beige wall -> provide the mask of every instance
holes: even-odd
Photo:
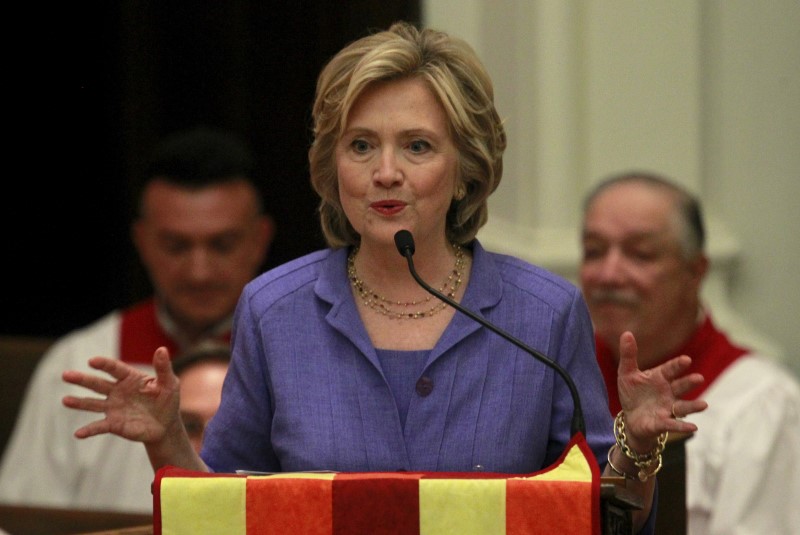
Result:
[[[800,262],[800,211],[794,205],[800,198],[800,1],[705,0],[423,0],[424,23],[463,37],[475,47],[495,80],[498,109],[507,120],[509,139],[504,183],[492,199],[490,222],[479,236],[489,247],[522,256],[575,280],[578,252],[579,202],[587,187],[608,173],[630,168],[646,168],[668,174],[694,190],[704,202],[710,227],[709,246],[715,267],[703,291],[719,322],[741,341],[775,355],[800,372],[800,283],[795,272]]]

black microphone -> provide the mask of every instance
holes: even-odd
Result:
[[[573,402],[573,414],[571,424],[571,434],[575,435],[578,431],[585,436],[585,424],[579,395],[576,387],[571,377],[560,365],[545,355],[532,348],[510,334],[491,323],[430,286],[419,276],[415,269],[412,257],[415,251],[414,238],[409,230],[399,230],[394,237],[396,246],[400,254],[406,258],[411,274],[420,286],[433,295],[518,347],[553,369],[559,374],[566,383],[570,391]]]

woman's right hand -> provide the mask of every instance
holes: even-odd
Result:
[[[65,396],[62,401],[67,408],[104,414],[102,418],[75,430],[74,436],[81,439],[97,435],[109,433],[134,441],[150,444],[162,442],[181,427],[179,407],[179,382],[172,370],[168,349],[159,346],[153,357],[154,377],[116,359],[93,357],[88,362],[91,367],[110,375],[113,379],[73,370],[65,371],[62,375],[63,381],[86,388],[104,397],[89,397]]]

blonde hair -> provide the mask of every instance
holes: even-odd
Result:
[[[458,190],[466,194],[453,199],[447,217],[447,237],[451,242],[464,244],[473,239],[488,217],[487,199],[499,184],[503,171],[502,156],[506,146],[505,130],[494,105],[493,85],[486,70],[471,47],[463,40],[432,29],[419,29],[405,22],[398,22],[386,30],[362,38],[345,47],[328,62],[318,78],[312,115],[314,140],[309,151],[309,160],[312,186],[321,198],[319,208],[322,230],[329,246],[338,247],[359,244],[360,237],[348,221],[340,202],[335,151],[354,103],[367,87],[379,82],[418,77],[426,82],[443,107],[459,154]]]

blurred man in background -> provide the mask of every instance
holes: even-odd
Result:
[[[770,360],[736,344],[713,324],[711,313],[702,303],[699,290],[710,265],[705,252],[705,233],[700,204],[689,192],[663,177],[647,173],[631,172],[607,179],[590,192],[584,205],[580,281],[595,327],[598,359],[607,384],[612,414],[621,410],[616,377],[620,334],[628,329],[636,336],[641,370],[652,368],[677,355],[686,354],[693,358],[689,372],[700,372],[706,382],[683,399],[705,398],[709,408],[688,418],[700,429],[686,444],[688,534],[800,533],[800,463],[800,388],[794,376]]]
[[[196,347],[185,354],[173,359],[173,370],[179,380],[180,398],[180,414],[194,449],[200,454],[205,427],[217,411],[220,403],[223,383],[230,361],[230,345],[210,342]]]

